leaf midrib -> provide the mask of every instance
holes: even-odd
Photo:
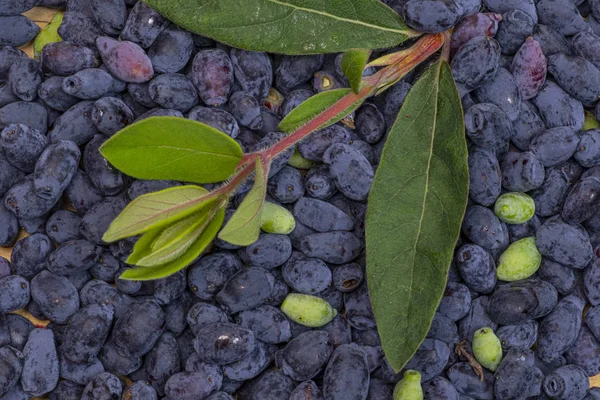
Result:
[[[366,22],[362,21],[354,20],[338,16],[325,12],[298,6],[297,6],[277,0],[265,0],[271,3],[287,7],[297,10],[315,14],[334,19],[340,21],[352,24],[359,25],[374,29],[406,35],[407,34],[406,30],[388,28],[377,25],[370,24]]]
[[[433,93],[435,97],[434,116],[430,146],[425,177],[426,175],[425,187],[422,204],[420,217],[415,242],[412,249],[414,254],[410,272],[410,284],[408,288],[408,299],[407,303],[409,312],[411,307],[415,268],[416,262],[417,246],[421,239],[422,227],[425,214],[427,200],[428,196],[430,176],[431,166],[431,161],[433,158],[433,152],[435,140],[437,123],[438,118],[437,116],[439,92],[439,82],[441,63],[438,62],[435,85]],[[405,323],[405,333],[403,337],[406,343],[408,337],[409,325]]]
[[[173,146],[169,145],[134,145],[130,146],[122,145],[117,146],[112,146],[113,149],[125,148],[129,149],[142,148],[165,149],[169,149],[181,151],[190,152],[194,154],[203,155],[213,156],[227,158],[235,159],[239,159],[240,157],[234,155],[230,155],[223,153],[219,153],[204,151],[200,151],[190,148]],[[106,147],[110,148],[111,146]]]

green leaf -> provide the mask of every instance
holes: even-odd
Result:
[[[63,20],[64,12],[57,12],[52,18],[49,24],[44,27],[38,34],[35,39],[33,44],[34,54],[35,59],[39,59],[39,55],[40,55],[44,47],[48,44],[62,41],[62,39],[59,35],[57,31],[61,24]]]
[[[426,336],[435,312],[443,294],[455,244],[458,238],[468,196],[468,179],[467,151],[461,102],[448,65],[444,60],[432,66],[421,76],[408,95],[387,140],[369,197],[366,221],[367,269],[369,292],[384,352],[394,370],[399,371],[413,355]]]
[[[319,114],[334,107],[338,107],[339,110],[334,117],[325,119],[316,129],[322,129],[335,123],[341,120],[347,115],[358,108],[364,101],[364,97],[359,97],[353,93],[351,89],[344,88],[342,89],[334,89],[329,91],[325,91],[311,97],[292,110],[278,125],[278,130],[288,133],[292,132],[311,121],[317,118]]]
[[[126,263],[132,265],[136,265],[141,258],[145,257],[151,253],[152,249],[152,244],[158,236],[162,233],[163,229],[159,227],[147,232],[140,237],[135,244],[132,253],[127,257]]]
[[[353,49],[346,52],[343,56],[341,63],[342,72],[347,77],[353,91],[357,94],[359,93],[364,69],[372,50],[366,49]]]
[[[341,52],[354,48],[382,48],[395,46],[410,36],[418,36],[419,34],[407,28],[399,15],[378,0],[230,0],[144,0],[147,4],[172,21],[192,32],[215,39],[231,46],[248,50],[263,51],[285,54],[311,54]]]
[[[173,117],[151,117],[128,126],[106,141],[100,150],[110,163],[126,174],[139,179],[165,179],[201,183],[211,183],[223,181],[229,178],[242,158],[242,150],[237,142],[222,132],[207,125],[188,119]]]
[[[596,129],[600,129],[600,124],[592,113],[586,110],[585,109],[585,114],[584,125],[582,130]]]
[[[186,252],[198,238],[213,218],[218,210],[214,207],[204,207],[200,211],[193,214],[185,219],[174,224],[164,229],[161,233],[152,243],[152,249],[150,253],[136,262],[136,265],[144,267],[156,267],[172,261]]]
[[[161,191],[140,196],[127,205],[123,211],[115,218],[102,238],[106,242],[113,242],[120,239],[144,233],[154,228],[166,226],[197,211],[208,202],[215,199],[215,195],[198,186],[189,185],[169,188]]]
[[[256,162],[255,179],[253,186],[228,222],[218,235],[219,238],[229,243],[241,246],[246,246],[256,241],[259,237],[261,224],[261,213],[264,202],[265,204],[267,176],[268,178],[269,165],[263,165],[263,160],[259,157]]]
[[[225,207],[221,207],[216,214],[208,224],[206,228],[188,250],[179,258],[166,264],[151,268],[138,268],[125,271],[120,277],[121,279],[132,280],[151,280],[163,278],[173,274],[188,266],[192,262],[201,254],[212,241],[221,227],[224,220]]]

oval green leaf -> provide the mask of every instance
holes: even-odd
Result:
[[[399,371],[413,355],[426,336],[444,291],[455,244],[458,238],[468,196],[468,175],[467,152],[461,103],[449,66],[444,60],[432,66],[421,76],[408,95],[387,140],[369,197],[366,221],[367,269],[369,291],[384,353],[394,370]]]
[[[343,56],[341,63],[342,71],[347,78],[354,93],[358,94],[360,90],[361,82],[364,70],[372,50],[366,49],[353,49],[346,52]]]
[[[402,42],[408,37],[419,35],[407,27],[398,14],[378,0],[249,0],[245,1],[233,0],[144,0],[147,4],[172,21],[192,32],[215,39],[231,46],[248,50],[288,54],[312,54],[338,52],[343,52],[353,48],[379,48],[392,47]]]
[[[152,229],[169,225],[197,211],[210,201],[215,199],[215,195],[198,186],[184,186],[174,187],[140,196],[127,205],[123,211],[115,218],[102,238],[106,242],[113,242],[120,239],[144,233]]]
[[[128,270],[123,273],[119,278],[129,280],[153,280],[163,278],[174,274],[187,266],[195,260],[206,248],[212,241],[221,227],[224,220],[225,211],[225,207],[221,207],[207,225],[205,229],[183,255],[173,261],[157,267],[147,268],[142,267]]]
[[[237,142],[222,132],[207,125],[188,119],[173,117],[152,117],[130,125],[104,143],[100,150],[110,163],[124,173],[139,179],[170,180],[177,180],[186,182],[207,183],[221,182],[229,178],[242,158],[242,150]]]
[[[262,221],[261,216],[262,207],[265,202],[266,192],[266,185],[268,177],[269,165],[264,165],[262,160],[259,156],[256,160],[255,178],[253,186],[228,222],[218,235],[219,238],[229,243],[241,246],[246,246],[255,242],[258,238],[260,234],[260,229]]]
[[[278,126],[279,131],[289,133],[316,119],[320,114],[327,110],[329,114],[333,108],[336,112],[334,117],[324,119],[316,129],[322,129],[335,123],[341,120],[350,113],[358,108],[364,102],[365,98],[353,93],[351,89],[343,88],[322,92],[309,98],[295,108],[282,120]]]

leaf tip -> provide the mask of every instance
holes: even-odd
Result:
[[[102,241],[106,243],[111,243],[119,239],[115,236],[114,232],[111,232],[111,228],[109,225],[109,229],[104,233],[102,237]]]
[[[119,279],[132,281],[136,279],[134,279],[130,277],[129,278],[130,274],[129,272],[133,270],[126,270],[120,275],[118,279]]]

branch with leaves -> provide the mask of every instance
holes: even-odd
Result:
[[[246,246],[258,239],[266,204],[266,188],[271,162],[313,132],[341,121],[367,100],[391,87],[417,66],[438,52],[449,40],[449,34],[425,35],[410,47],[369,61],[372,49],[396,45],[417,33],[407,29],[397,14],[377,0],[351,0],[355,8],[354,14],[338,4],[349,0],[333,0],[314,7],[299,7],[296,1],[252,0],[241,11],[237,1],[223,0],[218,7],[198,0],[146,0],[151,6],[178,24],[192,31],[244,49],[290,54],[308,54],[344,51],[342,69],[352,87],[321,92],[303,102],[280,122],[278,130],[288,135],[269,148],[246,154],[235,141],[225,134],[202,123],[176,117],[153,117],[128,126],[104,144],[100,150],[111,164],[126,174],[139,179],[167,179],[193,183],[141,196],[131,202],[113,222],[102,239],[107,242],[140,235],[126,263],[138,267],[124,272],[121,279],[146,280],[168,276],[184,268],[203,253],[215,237],[235,245]],[[425,337],[443,293],[448,271],[467,201],[468,187],[467,153],[460,98],[447,63],[447,51],[442,51],[442,56],[422,74],[407,97],[387,140],[369,197],[366,224],[367,275],[370,295],[384,351],[392,367],[398,371],[410,359]],[[249,180],[253,186],[224,226],[226,210],[231,199]],[[291,12],[297,16],[297,24],[282,21],[278,16]],[[283,30],[301,40],[273,40]],[[329,29],[329,35],[318,35],[311,25]],[[380,68],[373,75],[362,77],[366,67]],[[221,184],[210,192],[196,184]],[[224,27],[223,23],[238,24],[244,28]]]

